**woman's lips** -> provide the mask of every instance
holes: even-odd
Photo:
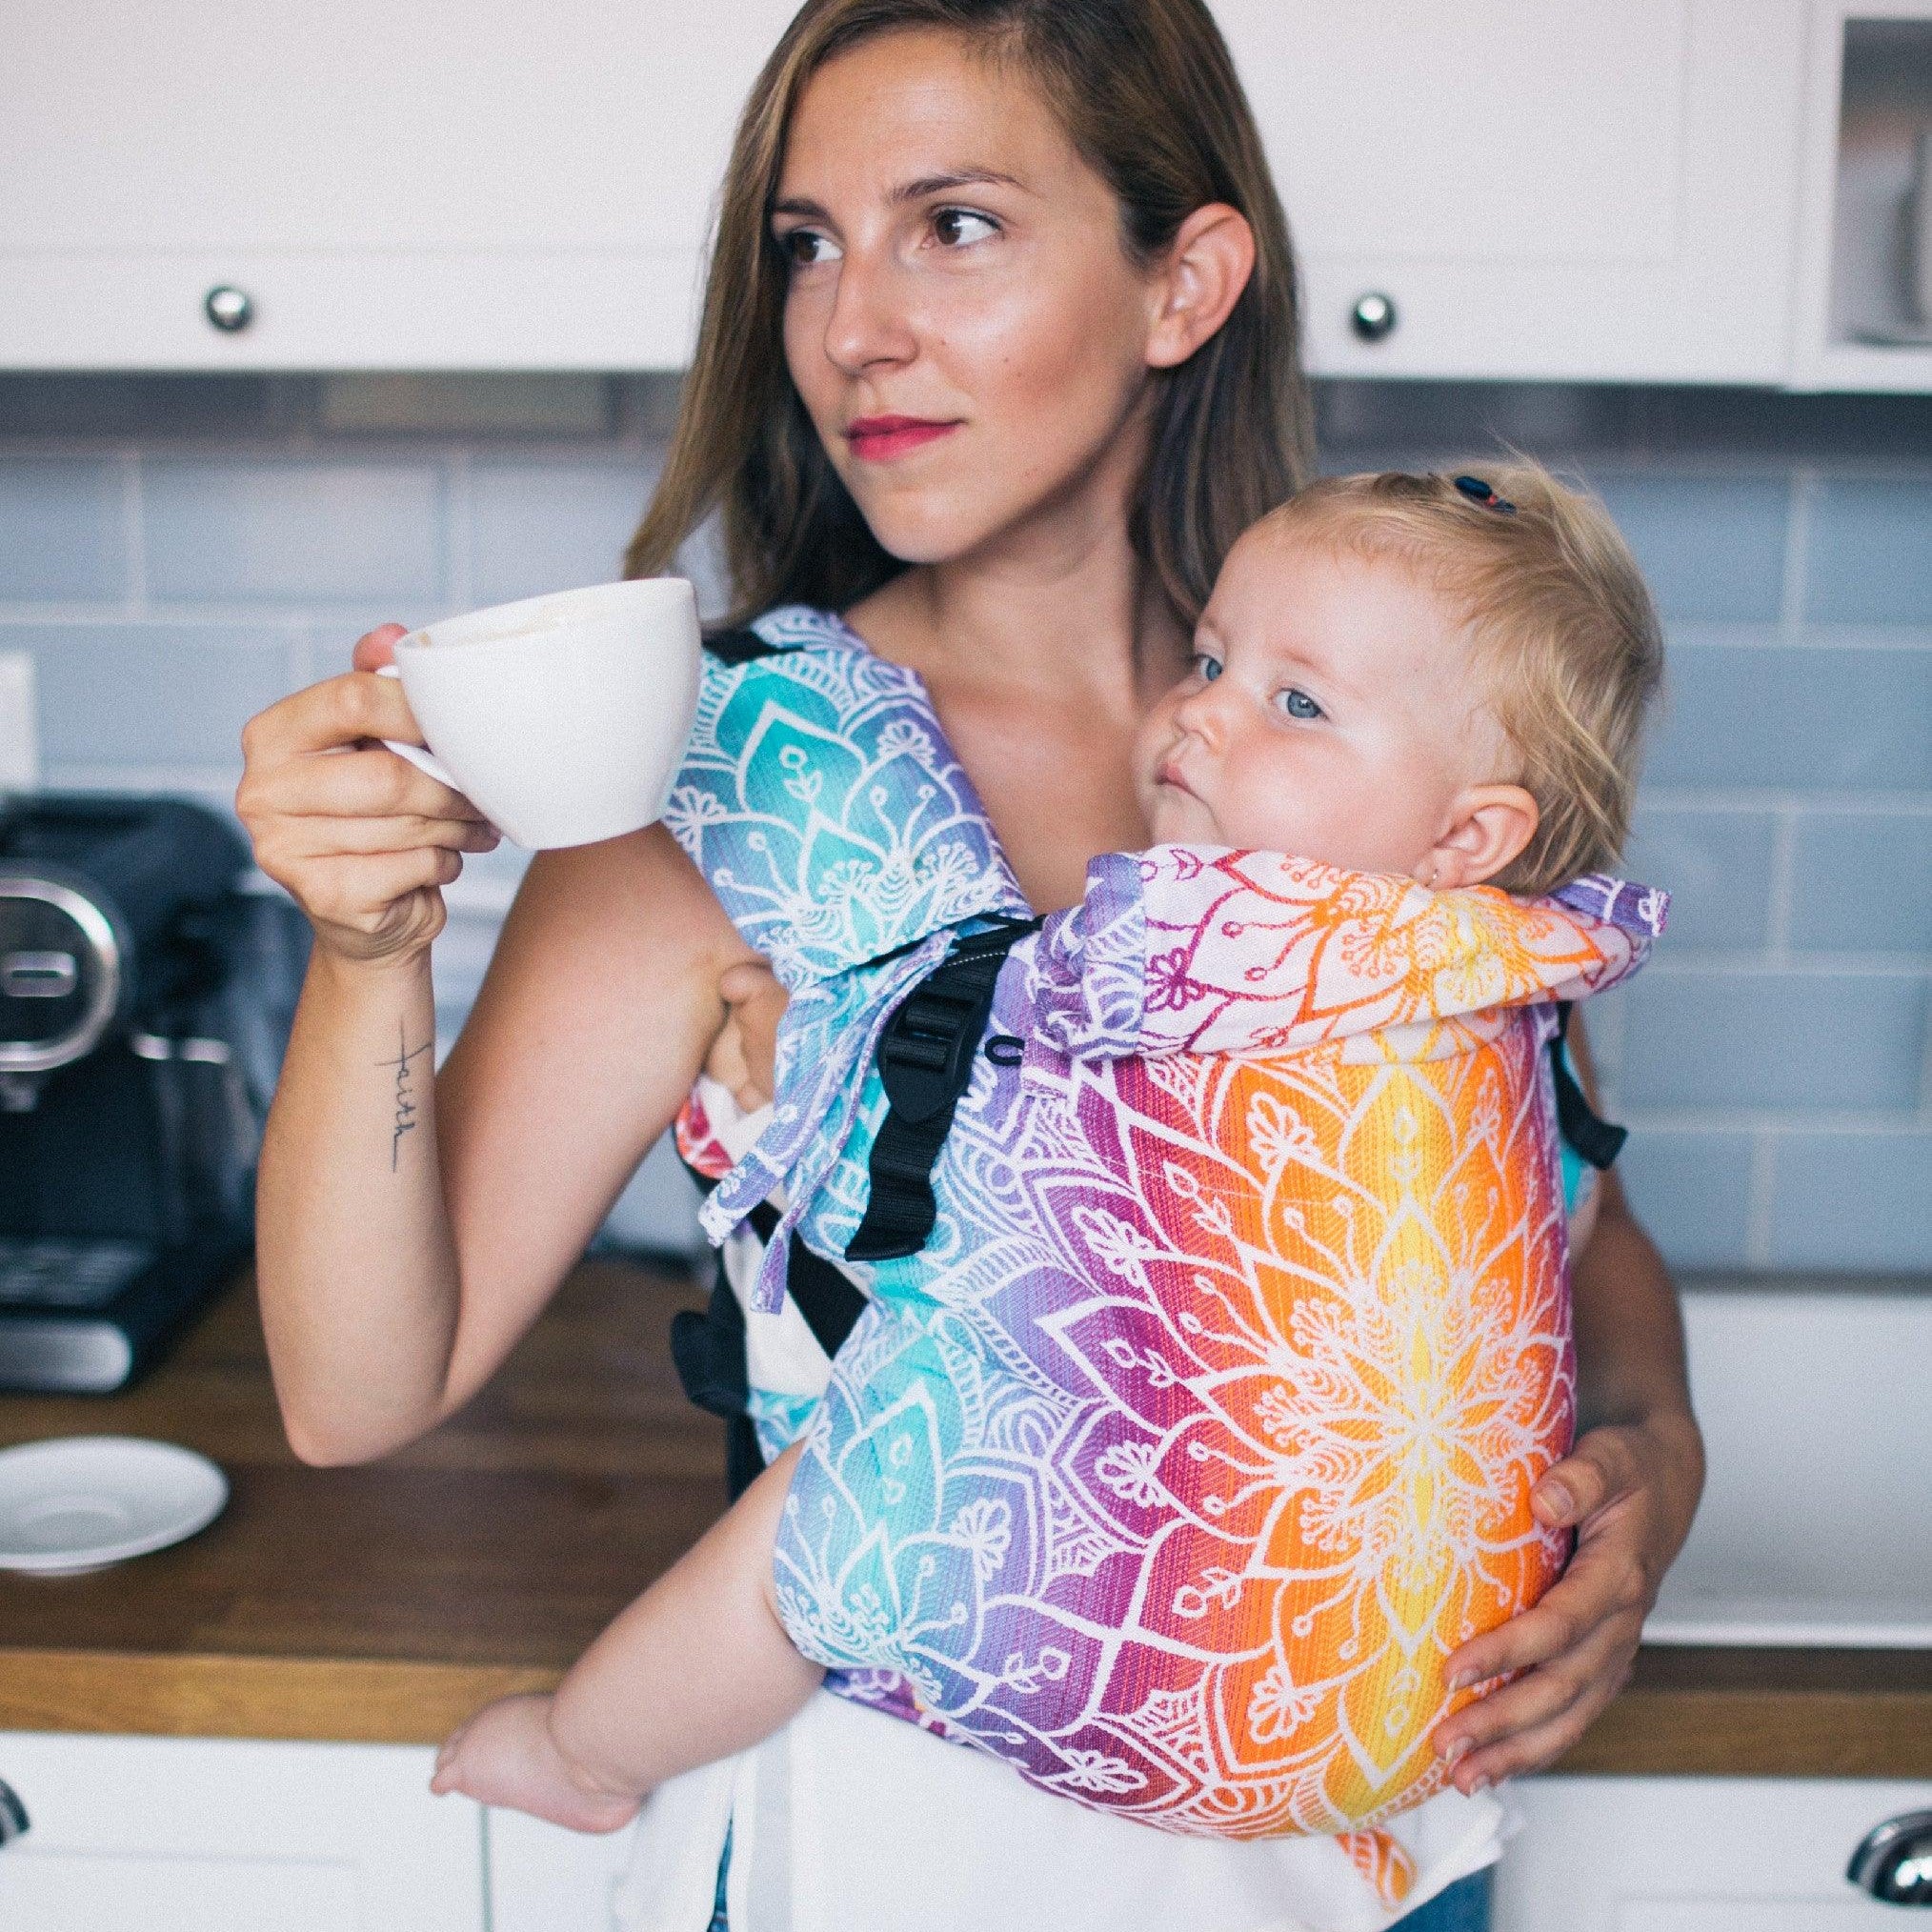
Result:
[[[881,461],[903,455],[935,440],[960,426],[956,421],[936,421],[899,415],[884,415],[855,420],[844,433],[854,454],[865,460]]]

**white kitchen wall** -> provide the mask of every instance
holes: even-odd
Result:
[[[1359,382],[1322,387],[1324,467],[1441,462],[1513,444],[1579,469],[1603,493],[1645,563],[1669,628],[1671,701],[1651,752],[1631,871],[1676,893],[1674,923],[1653,968],[1591,1019],[1615,1107],[1633,1128],[1626,1176],[1643,1214],[1679,1264],[1887,1272],[1932,1268],[1932,399],[1794,397],[1745,392]],[[611,576],[654,477],[675,396],[669,377],[302,378],[0,375],[0,649],[27,649],[38,664],[45,777],[53,785],[176,788],[223,803],[232,794],[241,722],[281,693],[341,666],[358,632]],[[518,862],[501,852],[465,875],[436,969],[446,1034],[472,998]],[[692,1233],[685,1183],[658,1160],[624,1210],[627,1236],[676,1244]]]

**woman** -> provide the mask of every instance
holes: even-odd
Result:
[[[1126,770],[1137,719],[1186,665],[1191,623],[1233,535],[1298,480],[1307,438],[1288,239],[1240,91],[1200,0],[811,0],[774,55],[747,108],[727,181],[699,349],[663,483],[630,554],[634,572],[661,570],[706,513],[719,507],[740,614],[789,602],[792,623],[847,622],[872,651],[918,672],[1036,908],[1075,901],[1090,855],[1145,842]],[[284,700],[251,725],[239,805],[266,869],[311,913],[318,940],[263,1159],[260,1275],[271,1350],[291,1442],[317,1463],[373,1458],[433,1427],[475,1394],[533,1320],[716,1048],[732,998],[755,1004],[756,961],[662,828],[533,861],[465,1032],[440,1075],[417,1077],[415,1133],[392,1135],[394,1059],[434,1036],[427,955],[462,855],[493,842],[466,802],[367,741],[419,736],[395,686],[371,675],[398,633],[389,626],[359,640],[353,672]],[[991,1762],[825,1697],[772,1745],[659,1794],[640,1841],[640,1923],[690,1927],[730,1823],[733,1909],[756,1927],[1111,1923],[1130,1910],[1147,1924],[1236,1932],[1293,1922],[1329,1894],[1328,1841],[1177,1841],[1038,1796]],[[1576,1273],[1585,1435],[1537,1493],[1546,1520],[1580,1525],[1579,1556],[1541,1606],[1464,1648],[1469,1676],[1525,1675],[1439,1727],[1457,1784],[1415,1813],[1423,1893],[1494,1857],[1500,1811],[1484,1788],[1559,1757],[1620,1685],[1656,1584],[1685,1535],[1702,1476],[1669,1278],[1612,1185]],[[1479,1878],[1410,1915],[1412,1932],[1482,1922]],[[1366,1891],[1354,1924],[1387,1923]]]

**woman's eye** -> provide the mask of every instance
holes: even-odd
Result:
[[[801,228],[789,231],[778,236],[778,246],[790,264],[795,267],[811,266],[839,258],[842,252],[822,232]]]
[[[937,211],[933,222],[934,232],[942,245],[949,248],[965,246],[984,239],[997,231],[996,224],[988,217],[963,209],[948,208]]]
[[[1197,652],[1193,654],[1193,668],[1195,673],[1204,683],[1213,681],[1220,675],[1222,668],[1219,662],[1206,654]]]
[[[1321,718],[1324,714],[1320,706],[1304,693],[1298,689],[1290,688],[1278,694],[1278,701],[1290,717],[1304,721]]]

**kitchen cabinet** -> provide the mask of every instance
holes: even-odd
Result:
[[[796,0],[608,7],[592,0],[272,0],[239,10],[204,0],[73,0],[60,8],[10,9],[0,72],[0,367],[239,369],[674,367],[685,359],[702,242],[738,106]]]
[[[1218,0],[1217,8],[1257,112],[1302,261],[1309,359],[1324,374],[1781,383],[1787,365],[1804,32],[1803,0],[1618,0],[1612,6],[1500,0],[1477,8],[1401,0],[1337,7],[1314,0]]]
[[[123,1737],[60,1736],[0,1732],[0,1775],[29,1812],[30,1829],[0,1851],[0,1924],[38,1932],[91,1932],[137,1925],[141,1932],[486,1932],[481,1813],[469,1801],[433,1799],[426,1789],[434,1752],[419,1748]]]
[[[0,367],[238,369],[673,367],[688,355],[704,234],[736,111],[795,0],[610,9],[586,1],[343,0],[326,10],[282,0],[237,11],[199,0],[74,0],[64,8],[17,10],[0,76]],[[1425,0],[1216,0],[1253,98],[1301,247],[1312,365],[1322,373],[1780,382],[1787,370],[1806,0],[1495,0],[1479,9]]]
[[[1811,0],[1809,65],[1801,190],[1793,381],[1813,390],[1932,391],[1932,0]]]
[[[1568,1778],[1527,1779],[1511,1789],[1526,1820],[1497,1870],[1495,1932],[1850,1932],[1897,1925],[1897,1907],[1879,1902],[1846,1882],[1846,1866],[1870,1829],[1891,1817],[1932,1808],[1932,1784],[1871,1781]]]
[[[614,1900],[630,1865],[635,1833],[630,1827],[609,1835],[581,1835],[516,1812],[493,1809],[489,1813],[488,1862],[492,1932],[608,1932],[614,1922]]]

